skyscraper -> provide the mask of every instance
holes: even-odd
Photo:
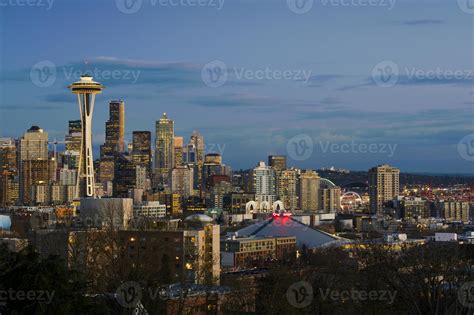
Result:
[[[134,131],[132,135],[133,139],[132,140],[133,145],[132,154],[132,159],[136,165],[139,165],[145,167],[147,172],[147,177],[151,178],[151,131]]]
[[[191,196],[193,192],[193,169],[187,166],[178,166],[172,170],[171,189],[172,193],[177,193],[184,198]]]
[[[284,155],[272,155],[268,156],[268,165],[277,171],[280,171],[286,169],[286,156]]]
[[[82,136],[80,161],[79,166],[75,194],[75,198],[84,197],[91,197],[95,196],[95,185],[93,159],[92,142],[92,117],[95,100],[95,95],[101,93],[104,87],[104,86],[97,82],[93,81],[91,76],[87,75],[83,75],[80,80],[70,85],[71,92],[77,96],[81,117]]]
[[[45,182],[49,178],[48,169],[49,171],[48,156],[48,133],[39,127],[37,126],[31,126],[19,141],[18,154],[18,162],[20,182],[19,189],[19,197],[22,202],[26,204],[30,202],[30,191],[31,185],[36,184],[40,181]],[[36,171],[40,170],[41,161],[44,163],[46,171],[46,176],[44,173],[40,174],[35,174]],[[35,163],[32,165],[31,161],[40,161]]]
[[[202,135],[200,135],[198,131],[193,131],[190,141],[190,143],[194,144],[196,157],[196,163],[201,167],[204,162],[204,151],[205,147],[204,138]]]
[[[66,142],[65,146],[67,151],[75,151],[80,152],[81,148],[82,131],[81,120],[70,120],[68,123],[68,133],[65,138],[65,142]]]
[[[265,165],[265,162],[261,161],[253,171],[255,198],[257,203],[261,204],[265,202],[269,206],[265,209],[268,211],[271,209],[272,205],[276,200],[275,170]]]
[[[299,183],[300,188],[299,192],[300,210],[306,210],[315,211],[319,210],[319,199],[320,179],[319,175],[314,171],[310,170],[306,170],[300,174]]]
[[[393,199],[399,194],[399,180],[400,170],[397,168],[384,164],[372,168],[368,171],[369,181],[370,212],[373,214],[382,214],[383,207],[384,203]]]
[[[34,191],[38,192],[37,186],[41,186],[42,190],[47,190],[50,182],[50,161],[46,160],[42,160],[26,160],[22,161],[21,179],[21,184],[20,188],[22,203],[26,205],[32,205],[38,201],[32,192]]]
[[[131,190],[136,188],[143,189],[145,188],[146,171],[145,167],[136,164],[132,161],[130,157],[123,154],[115,155],[114,171],[113,188],[113,196],[120,198],[127,198]]]
[[[124,152],[125,148],[124,141],[125,119],[125,106],[124,101],[120,100],[112,100],[109,104],[109,120],[106,122],[105,127],[106,138],[104,144],[101,148],[101,157],[113,155]]]
[[[17,154],[16,145],[14,139],[10,138],[0,138],[0,207],[9,206],[14,204],[18,198],[19,188],[17,177]]]
[[[183,165],[183,150],[184,150],[183,146],[184,142],[183,137],[174,137],[174,167],[181,166]]]
[[[44,131],[44,130],[37,126],[32,126],[23,136],[19,141],[19,161],[30,160],[48,160],[48,133]]]
[[[167,117],[166,113],[164,113],[161,118],[161,119],[156,122],[156,134],[155,157],[155,174],[157,181],[157,183],[165,186],[169,185],[169,178],[171,170],[174,164],[174,122]]]

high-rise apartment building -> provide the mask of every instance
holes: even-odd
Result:
[[[297,173],[295,169],[291,169],[287,170],[283,169],[284,170],[276,171],[276,182],[277,182],[276,186],[277,198],[283,202],[285,209],[289,210],[293,210],[297,208],[297,196],[296,189]]]
[[[299,183],[299,194],[300,210],[306,210],[315,211],[319,210],[319,198],[320,182],[320,178],[318,174],[314,171],[310,170],[306,170],[300,174]]]
[[[161,119],[156,122],[156,133],[155,156],[155,174],[157,183],[165,186],[169,186],[169,178],[171,170],[174,164],[174,122],[167,117],[166,113],[164,113],[161,118]]]
[[[268,156],[268,165],[277,171],[285,170],[286,168],[286,156],[282,155],[272,155]]]
[[[455,221],[467,223],[469,222],[469,213],[470,209],[468,201],[441,201],[436,204],[436,208],[438,208],[440,213],[441,217],[447,221]]]
[[[383,209],[383,205],[387,202],[397,197],[399,193],[399,180],[400,170],[397,168],[389,166],[390,165],[383,164],[370,169],[368,172],[369,180],[369,186],[370,208],[371,213],[376,214],[380,214]]]
[[[114,100],[109,103],[109,120],[106,122],[105,127],[106,138],[103,146],[101,146],[101,157],[106,156],[114,155],[125,151],[124,135],[125,129],[125,105],[124,101],[120,100]]]
[[[253,169],[254,188],[255,194],[255,201],[260,204],[264,203],[268,203],[267,210],[270,210],[272,205],[276,200],[276,177],[275,170],[268,166],[262,161],[260,161],[256,168]]]
[[[151,179],[151,132],[147,131],[133,131],[133,138],[132,159],[136,165],[139,165],[145,167],[147,171],[147,177]]]
[[[337,187],[329,187],[320,189],[320,206],[321,210],[326,211],[324,212],[334,213],[339,211],[341,202],[340,203],[341,195],[341,188],[336,186]]]

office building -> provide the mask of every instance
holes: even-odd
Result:
[[[279,261],[296,258],[296,237],[292,236],[286,237],[281,236],[277,237],[259,237],[233,238],[221,241],[221,263],[223,267],[228,268],[232,270],[245,269],[257,267],[268,267],[268,260],[279,260]]]
[[[65,137],[65,145],[66,151],[71,151],[80,152],[81,148],[82,132],[81,120],[70,120],[68,123],[68,133]]]
[[[31,126],[19,141],[18,154],[19,182],[19,197],[21,202],[25,204],[31,204],[31,198],[30,189],[32,185],[36,185],[40,182],[45,183],[49,182],[50,174],[49,174],[48,151],[48,133],[39,127],[37,126]],[[37,161],[33,163],[32,161]]]
[[[180,166],[172,169],[171,188],[171,193],[177,193],[184,198],[186,198],[193,195],[193,169],[187,166]]]
[[[105,129],[106,137],[104,145],[101,148],[101,157],[115,155],[124,152],[125,150],[124,134],[125,130],[125,105],[124,101],[120,100],[114,100],[109,103],[109,119],[105,125]]]
[[[11,138],[0,138],[0,207],[4,207],[9,206],[15,204],[18,198],[19,190],[18,174],[17,161],[17,150],[15,141]]]
[[[151,147],[151,132],[147,131],[133,131],[133,137],[132,144],[133,142],[132,153],[132,159],[136,165],[142,166],[146,168],[147,172],[147,178],[151,178],[152,167],[151,163],[152,159],[151,158],[152,154]]]
[[[173,141],[174,153],[174,167],[181,166],[183,165],[184,161],[183,161],[184,141],[183,137],[174,137]]]
[[[20,189],[22,201],[23,205],[34,205],[36,201],[40,199],[43,200],[43,198],[34,197],[39,193],[42,197],[43,192],[45,196],[49,193],[42,191],[48,186],[50,182],[50,164],[49,160],[22,160],[21,175],[21,184]],[[33,186],[42,186],[43,188],[38,188],[36,193],[32,193]],[[42,204],[46,201],[41,201]]]
[[[117,198],[128,198],[130,190],[135,189],[140,189],[145,190],[146,186],[146,168],[135,164],[130,157],[123,154],[115,156],[114,165],[113,193],[113,196]]]
[[[148,201],[142,203],[138,205],[135,205],[133,211],[133,215],[136,219],[138,217],[153,218],[151,219],[161,218],[166,216],[166,205],[162,204],[158,201]]]
[[[164,113],[161,118],[161,119],[156,122],[156,132],[155,155],[155,172],[156,180],[158,185],[167,186],[169,185],[169,178],[171,170],[174,164],[174,122],[167,117],[166,113]]]
[[[193,131],[193,132],[190,139],[190,143],[194,146],[195,150],[195,161],[200,167],[204,163],[205,145],[204,140],[204,136],[200,135],[198,131]]]

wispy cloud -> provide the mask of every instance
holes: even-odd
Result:
[[[444,20],[438,19],[415,19],[413,20],[407,20],[399,22],[398,24],[408,26],[431,25],[435,25],[444,24],[445,22]]]

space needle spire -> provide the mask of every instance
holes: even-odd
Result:
[[[77,95],[78,102],[81,118],[82,132],[81,149],[77,177],[75,193],[75,199],[78,199],[82,197],[95,197],[95,187],[94,172],[92,148],[92,117],[95,100],[95,95],[101,93],[105,86],[92,80],[92,76],[88,75],[82,75],[80,80],[68,86],[72,93]]]

